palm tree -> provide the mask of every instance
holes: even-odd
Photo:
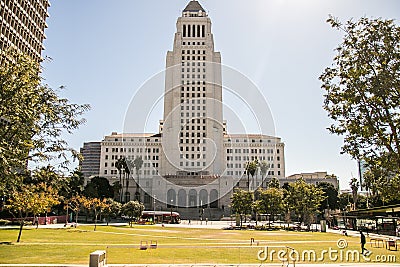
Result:
[[[140,179],[139,172],[143,164],[143,160],[141,156],[134,158],[134,163],[133,161],[136,170],[137,180],[136,187],[136,191],[135,196],[137,201],[138,200],[140,203]]]
[[[126,159],[125,159],[124,163],[124,167],[126,183],[126,187],[125,194],[128,194],[129,182],[132,165],[132,162],[130,160]],[[130,200],[130,199],[128,200],[126,195],[125,200],[125,202],[129,202]]]
[[[265,161],[261,161],[259,165],[260,169],[261,176],[262,178],[262,182],[263,182],[265,178],[265,174],[266,175],[269,168],[268,163]]]
[[[248,179],[247,184],[248,182],[248,191],[250,191],[250,185],[249,178],[251,174],[253,180],[254,182],[254,174],[256,173],[258,166],[258,160],[254,160],[250,162],[248,162],[246,163],[245,168],[246,174],[247,172]]]
[[[123,190],[122,175],[122,171],[124,168],[125,163],[125,159],[121,157],[115,163],[115,167],[118,169],[119,173],[119,184],[121,185],[119,194],[120,196],[120,201],[122,204],[123,196]]]

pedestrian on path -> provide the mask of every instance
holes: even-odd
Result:
[[[364,254],[364,250],[367,251],[365,248],[366,240],[366,238],[362,231],[360,230],[361,246],[361,254]]]

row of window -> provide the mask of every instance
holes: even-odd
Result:
[[[204,38],[206,33],[206,30],[205,25],[188,25],[184,24],[182,29],[183,37],[196,37],[200,38],[200,37]]]
[[[204,87],[197,87],[197,92],[203,91],[204,92],[206,91],[206,87],[202,86]],[[192,87],[186,87],[186,91],[189,92],[190,90],[190,88],[191,88],[191,91],[194,92],[196,91],[196,87]],[[184,92],[185,91],[185,87],[181,87],[181,92]],[[205,105],[206,101],[205,99],[202,100],[203,101],[203,105],[204,103]],[[198,103],[200,103],[201,100],[200,99],[198,99]]]
[[[206,110],[206,106],[197,106],[193,105],[191,108],[193,110],[197,110],[195,109],[200,110]],[[190,110],[190,107],[191,106],[186,106],[186,110]],[[184,110],[184,106],[182,104],[181,106],[181,110]]]
[[[194,150],[199,148],[197,145],[197,148],[193,146],[189,147],[190,146],[186,146],[184,147],[185,146],[180,146],[180,150],[181,152],[186,151],[196,151]],[[206,147],[203,147],[203,151],[206,151]],[[205,140],[203,140],[203,143],[205,143]]]
[[[206,79],[206,75],[204,73],[203,75],[199,74],[197,75],[197,79]],[[196,78],[196,74],[192,74],[190,78],[190,74],[187,74],[186,77],[187,79],[191,78],[195,79]],[[182,74],[182,78],[185,78],[185,74]]]
[[[186,114],[186,117],[191,117],[191,118],[196,117],[196,113],[197,115],[197,117],[206,117],[206,113],[202,113],[198,112],[197,113],[193,112],[192,111],[191,116],[190,116],[190,112],[185,112],[187,113],[181,112],[181,117],[185,117]]]
[[[185,53],[189,55],[191,54],[195,55],[196,54],[196,50],[182,50],[182,54],[186,54]],[[197,50],[197,54],[199,55],[202,54],[206,54],[206,51],[204,50]]]
[[[184,132],[186,133],[181,132],[180,135],[180,137],[191,137],[189,136],[194,137],[201,137],[202,134],[199,132],[195,133],[195,132],[188,133],[190,132]],[[205,137],[205,133],[203,133],[203,137]],[[200,127],[199,125],[198,127]],[[205,129],[205,126],[204,127]]]
[[[124,138],[114,138],[114,141],[117,142],[121,141],[126,142],[126,141],[135,142],[135,141],[139,142],[143,142],[143,139],[141,138],[137,139],[131,138],[130,139]],[[148,138],[147,137],[146,142],[157,142],[160,140],[156,138],[152,140],[153,139]],[[108,137],[107,140],[107,141],[111,141]]]
[[[196,60],[196,56],[182,56],[182,61],[187,60]],[[201,60],[205,61],[206,60],[206,56],[197,56],[197,60]]]
[[[202,81],[198,80],[199,81],[191,80],[187,80],[186,83],[183,79],[181,82],[182,85],[197,85],[195,84],[199,85],[203,84],[204,86],[206,83],[206,81]]]
[[[205,42],[185,42],[185,41],[181,44],[184,45],[205,45]]]
[[[255,142],[263,143],[264,141],[265,140],[259,139],[260,140],[252,139],[251,138],[251,143],[257,143]],[[243,139],[243,142],[246,143],[250,141],[250,139]],[[242,141],[239,139],[235,139],[236,144],[237,143],[239,143]],[[232,140],[231,139],[227,139],[226,141],[232,143]],[[267,143],[271,143],[272,142],[269,138],[267,141]],[[278,152],[276,153],[279,153],[279,149],[277,150]]]
[[[260,153],[265,154],[267,152],[269,154],[273,154],[274,152],[274,150],[272,149],[239,149],[227,149],[227,153],[229,154],[233,153],[233,150],[236,154],[238,153],[242,153],[243,150],[243,153]],[[277,154],[279,154],[280,150],[278,148],[277,150]]]
[[[115,147],[117,148],[112,147],[114,148],[111,148],[111,152],[116,153],[121,152],[125,152],[131,153],[135,152],[135,148],[122,148]],[[159,153],[159,148],[136,148],[136,152],[139,153],[144,153],[142,152],[151,153]],[[109,152],[109,148],[105,148],[105,151],[106,153]]]
[[[200,167],[202,165],[204,167],[206,166],[206,162],[195,162],[191,161],[193,162],[180,162],[180,166],[183,167],[183,166],[190,167],[188,166],[195,167],[195,166]]]

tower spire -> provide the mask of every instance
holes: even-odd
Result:
[[[183,11],[184,12],[198,12],[200,11],[205,12],[205,11],[201,5],[198,1],[192,0],[192,2],[191,0]]]

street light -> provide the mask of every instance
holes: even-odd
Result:
[[[170,214],[170,218],[171,216],[170,221],[172,225],[172,214],[173,216],[172,211],[173,203],[173,199],[171,199],[170,211],[171,215]]]
[[[155,219],[155,215],[156,209],[155,205],[156,203],[156,195],[153,195],[153,212],[154,210],[153,217],[153,223],[156,224]]]

